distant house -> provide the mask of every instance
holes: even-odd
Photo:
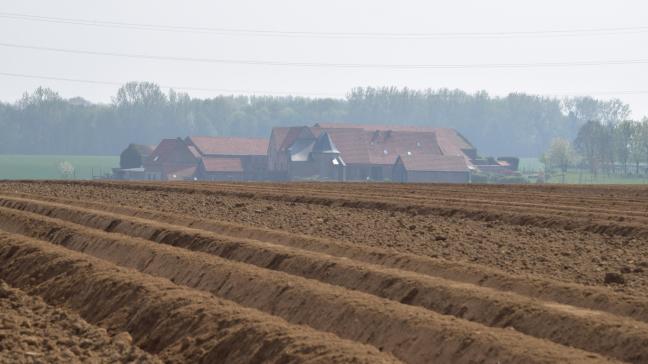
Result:
[[[130,180],[133,179],[145,179],[144,167],[143,166],[144,162],[153,151],[155,146],[136,144],[130,144],[120,155],[120,168],[113,168],[113,178],[118,179]]]
[[[396,182],[423,183],[427,182],[448,183],[470,183],[470,170],[466,161],[462,156],[427,155],[419,154],[417,155],[403,155],[399,156],[395,163],[393,170],[393,176],[392,180]]]

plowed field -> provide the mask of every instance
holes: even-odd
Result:
[[[61,360],[136,360],[142,362],[320,362],[491,363],[619,362],[648,363],[648,187],[587,187],[313,184],[46,182],[1,182],[0,187],[0,279],[10,285],[0,290],[0,306],[6,299],[1,292],[16,292],[9,304],[19,315],[28,315],[35,301],[39,310],[63,310],[70,313],[59,321],[43,319],[26,334],[0,320],[0,361]],[[51,330],[66,332],[75,351],[46,340]],[[91,335],[66,330],[79,320]],[[9,343],[20,345],[21,351],[6,350]],[[38,345],[26,345],[25,334]]]

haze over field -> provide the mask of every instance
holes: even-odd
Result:
[[[494,95],[522,92],[546,95],[592,95],[604,98],[618,97],[630,105],[636,120],[648,114],[646,61],[648,54],[645,20],[648,5],[641,1],[560,1],[526,2],[498,0],[437,2],[415,1],[281,1],[265,2],[248,0],[224,3],[205,1],[116,1],[93,3],[66,0],[5,2],[0,8],[5,17],[0,18],[0,71],[5,73],[1,78],[0,100],[15,101],[24,92],[42,85],[58,90],[63,97],[81,96],[95,102],[109,102],[119,86],[14,77],[5,74],[76,79],[122,83],[133,80],[145,80],[168,86],[212,89],[206,91],[188,90],[192,96],[204,98],[224,93],[297,95],[343,97],[352,87],[390,85],[420,89],[457,88],[470,92],[485,90]],[[285,63],[356,64],[362,67],[266,65],[130,58],[58,52],[10,47],[6,45],[59,48],[67,50],[241,61],[267,61]],[[139,26],[90,26],[78,24],[63,24],[55,19],[25,20],[14,14],[82,20],[161,25],[172,27],[155,30]],[[371,67],[367,65],[433,65],[441,68],[415,68]],[[624,61],[620,64],[600,65],[608,61]],[[545,63],[567,63],[571,65],[549,65]]]
[[[648,363],[648,14],[646,1],[558,0],[535,1],[479,0],[435,1],[339,0],[317,1],[26,0],[0,2],[0,363],[63,362],[422,364],[433,363]]]

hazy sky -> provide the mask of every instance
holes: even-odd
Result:
[[[100,1],[63,0],[55,1],[0,1],[0,59],[0,73],[113,82],[144,80],[167,86],[215,89],[211,91],[188,91],[194,97],[206,97],[221,94],[218,90],[239,90],[243,93],[290,93],[304,95],[343,96],[351,87],[393,85],[414,88],[459,88],[470,92],[482,89],[498,96],[517,91],[550,95],[591,94],[601,98],[618,97],[632,106],[634,118],[648,115],[648,63],[567,67],[539,67],[396,69],[388,67],[368,67],[350,68],[255,65],[116,57],[65,53],[10,47],[5,45],[34,46],[97,52],[227,60],[232,60],[374,65],[444,65],[570,63],[627,60],[648,60],[648,2],[623,0],[477,1],[396,1],[370,0],[180,1],[176,0]],[[109,102],[119,86],[22,78],[0,75],[0,100],[15,101],[24,92],[42,85],[58,90],[64,97],[82,96],[93,101]],[[157,31],[18,20],[6,17],[8,13],[47,17],[158,25],[288,32],[279,37],[254,34],[174,31]],[[491,33],[503,32],[504,36],[437,36],[420,39],[380,36],[357,36],[357,33],[424,34],[453,33]],[[546,33],[551,31],[620,28],[628,28],[632,31],[594,31],[571,33]],[[345,36],[295,35],[291,32],[341,33]]]

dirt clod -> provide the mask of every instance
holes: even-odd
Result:
[[[624,276],[620,273],[612,272],[607,272],[604,277],[604,283],[609,284],[624,284],[625,280]]]

